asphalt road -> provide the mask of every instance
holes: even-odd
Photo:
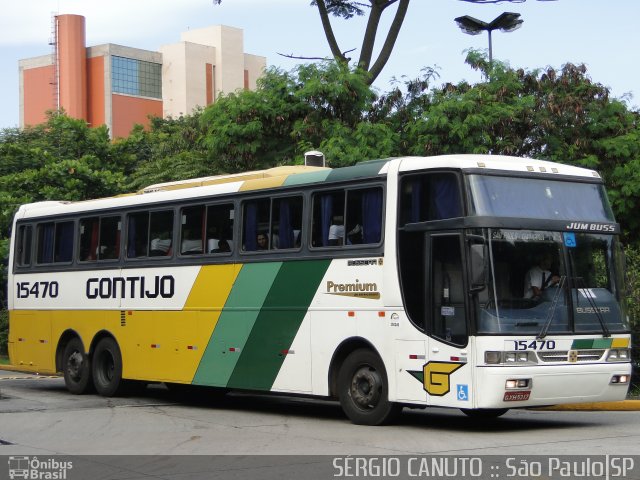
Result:
[[[210,400],[201,395],[184,399],[174,397],[163,385],[151,385],[141,395],[125,398],[105,398],[95,395],[74,396],[68,393],[61,378],[37,378],[32,375],[0,371],[0,455],[104,455],[476,455],[636,455],[640,454],[640,415],[633,411],[600,411],[596,412],[513,410],[501,418],[486,422],[475,421],[454,410],[437,409],[415,410],[405,409],[398,423],[383,427],[355,426],[346,419],[337,403],[301,398],[231,393],[221,400]]]

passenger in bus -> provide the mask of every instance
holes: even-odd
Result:
[[[166,256],[170,254],[171,242],[170,238],[162,238],[166,236],[164,235],[160,236],[160,237],[152,239],[150,243],[150,256]],[[165,235],[168,237],[168,233]]]
[[[256,238],[257,242],[257,250],[268,250],[268,244],[267,235],[263,233],[258,233]]]
[[[525,283],[524,298],[536,300],[540,300],[544,290],[550,287],[558,284],[560,280],[559,276],[551,272],[552,262],[552,258],[550,254],[546,253],[539,256],[537,263],[525,274]]]
[[[220,239],[218,242],[217,248],[213,249],[210,253],[223,253],[230,252],[231,250],[230,246],[227,240],[225,239]]]
[[[202,254],[202,240],[203,239],[199,238],[200,232],[195,233],[194,229],[186,228],[183,231],[183,238],[181,246],[181,254],[185,255],[192,254]]]
[[[342,216],[337,215],[333,217],[332,222],[329,229],[328,238],[328,246],[336,246],[343,245],[344,243],[345,230],[343,218]]]

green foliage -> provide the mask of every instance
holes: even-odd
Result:
[[[211,175],[218,173],[218,166],[214,163],[203,142],[205,131],[200,120],[203,110],[195,110],[192,115],[164,119],[152,118],[149,130],[145,130],[140,126],[136,128],[128,138],[119,140],[113,147],[123,155],[127,155],[136,162],[136,167],[126,184],[126,189],[134,191],[151,184],[180,180]]]
[[[14,129],[4,130],[0,135],[0,156],[3,160],[0,165],[0,235],[6,236],[15,210],[23,203],[52,199],[63,200],[80,200],[112,195],[121,191],[127,169],[121,157],[114,156],[107,130],[102,127],[90,129],[84,121],[72,119],[61,113],[50,113],[47,123],[21,131]]]

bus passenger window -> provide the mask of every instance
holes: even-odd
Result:
[[[347,220],[345,228],[346,244],[350,245],[363,244],[376,244],[381,241],[382,225],[382,215],[383,197],[381,188],[350,190],[347,194]]]
[[[52,222],[38,225],[37,230],[37,254],[36,259],[38,264],[55,263],[66,263],[71,262],[73,249],[74,227],[74,223],[70,221],[68,222],[60,222],[56,223]]]
[[[453,173],[442,172],[408,176],[403,178],[401,190],[400,226],[411,223],[451,218],[463,216],[459,184],[457,176]]]
[[[181,218],[181,246],[180,251],[181,255],[186,255],[201,254],[204,252],[203,245],[204,232],[206,227],[205,222],[205,210],[204,206],[195,206],[182,209]]]
[[[140,258],[150,256],[163,256],[168,257],[172,255],[173,225],[174,213],[170,210],[165,211],[143,212],[128,214],[127,253],[127,258]]]
[[[234,208],[233,204],[222,204],[220,205],[212,205],[207,207],[206,232],[206,237],[207,253],[218,254],[233,252],[234,242],[233,234],[234,230]]]
[[[271,226],[271,245],[273,249],[291,249],[300,247],[300,242],[302,223],[302,197],[299,196],[295,197],[274,198],[272,205]]]
[[[173,224],[174,211],[159,211],[150,213],[149,226],[149,238],[150,236],[149,253],[150,256],[172,256]]]
[[[93,217],[81,219],[79,223],[79,230],[80,236],[78,257],[80,261],[113,260],[119,258],[120,242],[120,216],[113,216],[111,217]]]
[[[313,199],[312,242],[312,247],[324,247],[365,244],[378,244],[382,238],[382,226],[383,196],[381,187],[362,189],[351,189],[346,191],[335,191],[316,194]]]
[[[33,227],[29,225],[19,227],[16,245],[16,262],[17,266],[29,266],[31,262],[32,228]]]
[[[267,250],[270,248],[268,239],[270,211],[270,200],[267,198],[245,202],[243,206],[243,251],[249,251]],[[265,236],[265,241],[258,241],[258,236]]]
[[[345,190],[324,192],[313,195],[312,239],[312,247],[318,247],[340,246],[344,244],[344,230]]]
[[[141,212],[128,215],[127,252],[127,258],[135,258],[146,257],[148,254],[148,238],[149,216],[148,212]]]

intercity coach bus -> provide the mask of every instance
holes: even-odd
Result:
[[[347,416],[355,423],[374,425],[389,422],[404,406],[457,408],[472,416],[499,416],[511,408],[625,399],[631,373],[629,320],[626,312],[620,232],[609,205],[602,180],[596,171],[538,160],[498,156],[454,155],[375,160],[344,168],[293,166],[155,185],[133,194],[81,202],[43,202],[20,206],[14,220],[9,261],[10,361],[23,370],[45,373],[63,372],[67,390],[78,395],[94,389],[103,396],[117,395],[133,382],[164,382],[170,386],[207,386],[202,395],[235,390],[276,392],[338,399]]]

